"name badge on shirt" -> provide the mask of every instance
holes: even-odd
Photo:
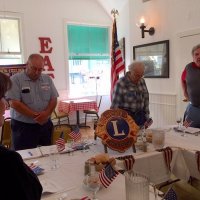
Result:
[[[21,92],[24,93],[30,93],[30,87],[22,87]]]

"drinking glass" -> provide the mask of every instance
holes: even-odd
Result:
[[[84,136],[86,137],[82,138],[83,151],[81,152],[85,152],[84,153],[89,151],[88,148],[88,136]]]
[[[87,175],[86,176],[86,184],[88,189],[92,191],[92,200],[98,200],[98,198],[96,196],[97,191],[100,189],[101,183],[99,177],[99,173],[95,171],[96,172],[90,173]]]
[[[126,196],[126,200],[149,200],[149,178],[144,175],[140,173],[132,171],[128,171],[124,173],[125,175],[125,182]]]
[[[152,143],[154,147],[157,151],[157,149],[162,149],[164,147],[165,139],[165,131],[161,129],[156,129],[153,131],[152,138]]]
[[[176,120],[176,121],[178,125],[178,130],[181,130],[181,126],[182,118],[181,117],[177,117]]]
[[[59,154],[56,146],[50,146],[49,151],[50,165],[51,170],[55,170],[59,168],[58,160]]]
[[[68,139],[67,142],[67,147],[68,147],[70,151],[69,154],[70,156],[74,154],[73,153],[74,149],[73,151],[74,145],[74,140],[72,139]]]

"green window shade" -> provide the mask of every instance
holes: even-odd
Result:
[[[108,28],[100,27],[83,26],[75,25],[69,25],[67,26],[68,38],[69,60],[77,60],[88,59],[86,60],[95,59],[109,59],[109,33]]]

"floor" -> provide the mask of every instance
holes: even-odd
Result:
[[[178,197],[178,200],[200,200],[200,181],[196,180],[193,180],[192,183],[193,186],[192,186],[186,182],[181,180],[173,184],[173,188],[175,191]],[[83,137],[92,138],[94,137],[93,123],[88,123],[88,125],[92,128],[81,128],[80,132],[81,132]],[[162,188],[161,191],[166,192],[171,185],[170,185]],[[176,179],[176,177],[172,177],[172,179]]]

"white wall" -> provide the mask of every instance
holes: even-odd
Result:
[[[28,55],[34,52],[39,52],[40,48],[38,37],[50,37],[52,41],[53,50],[50,56],[51,62],[55,69],[55,78],[54,82],[58,90],[66,90],[67,88],[66,73],[67,57],[65,49],[65,42],[64,21],[94,24],[107,25],[112,26],[112,20],[108,14],[104,10],[96,1],[92,0],[0,0],[0,11],[4,9],[7,11],[20,13],[23,17],[23,38],[25,54],[25,62]]]
[[[129,0],[130,6],[130,24],[126,24],[131,27],[130,34],[130,47],[129,47],[131,54],[133,53],[132,46],[137,45],[154,42],[162,40],[170,39],[170,78],[168,79],[160,78],[162,79],[146,79],[147,84],[150,92],[153,93],[167,93],[174,94],[181,89],[179,82],[180,72],[178,73],[176,69],[180,63],[181,57],[177,57],[176,51],[178,48],[177,38],[177,34],[191,29],[195,29],[200,27],[199,19],[200,17],[200,1],[198,0],[151,0],[144,3],[140,0]],[[155,27],[155,33],[153,36],[149,36],[146,32],[145,38],[141,39],[141,31],[135,24],[142,15],[147,16],[149,20],[149,27],[151,26]],[[120,30],[121,25],[117,26]],[[189,63],[192,60],[188,60]],[[132,60],[132,54],[131,57]],[[184,66],[181,67],[184,68]]]
[[[179,47],[177,40],[177,34],[191,29],[196,29],[200,27],[199,21],[200,17],[200,0],[151,0],[144,3],[140,0],[130,0],[125,2],[120,10],[120,14],[117,20],[118,38],[126,37],[126,64],[128,65],[132,60],[133,53],[132,46],[169,39],[170,41],[170,79],[146,79],[147,84],[150,93],[158,93],[177,94],[177,91],[181,89],[179,84],[180,68],[178,71],[177,68],[180,64],[181,57],[177,56],[176,52]],[[94,0],[0,0],[0,11],[3,10],[20,13],[23,17],[23,37],[25,54],[26,58],[31,53],[39,51],[39,42],[38,37],[50,37],[52,40],[53,51],[50,57],[52,64],[55,69],[55,84],[59,91],[65,96],[67,87],[66,72],[67,61],[65,53],[64,25],[64,21],[77,22],[108,25],[112,26],[112,19],[110,15],[110,11],[106,12],[101,5]],[[155,33],[152,37],[146,34],[144,39],[141,38],[141,31],[135,24],[138,19],[142,15],[149,17],[149,25],[155,27]],[[104,109],[109,108],[110,104],[109,97],[105,97]],[[112,1],[113,8],[115,8],[115,1]]]

